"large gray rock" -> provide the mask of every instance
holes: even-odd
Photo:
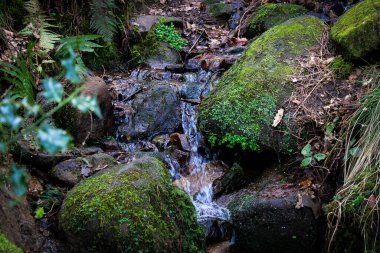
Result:
[[[157,50],[145,60],[145,62],[150,68],[154,69],[163,70],[168,66],[175,64],[180,63],[181,59],[179,52],[169,46],[168,43],[162,42],[159,45]]]
[[[181,121],[180,101],[176,90],[172,86],[161,84],[151,86],[146,90],[136,95],[136,96],[132,102],[132,107],[134,112],[129,122],[121,124],[118,129],[119,136],[123,139],[129,141],[146,139],[150,139],[159,134],[167,134],[175,132],[180,127]]]
[[[218,199],[218,203],[227,206],[231,213],[231,220],[235,228],[236,238],[236,252],[281,252],[285,253],[306,252],[320,252],[322,246],[318,240],[324,236],[324,232],[320,230],[320,223],[317,218],[319,209],[318,203],[313,201],[310,196],[304,195],[303,191],[280,171],[272,170],[268,170],[252,184],[245,188],[231,194],[222,196]],[[302,200],[299,199],[299,193],[302,197]]]
[[[157,24],[161,20],[165,20],[164,24],[165,23],[172,23],[177,27],[183,27],[183,22],[182,18],[178,17],[168,17],[153,15],[139,15],[131,20],[133,25],[137,27],[140,34],[140,35],[144,37],[151,29],[153,26]]]
[[[67,160],[58,164],[50,171],[50,175],[62,182],[68,185],[73,186],[79,182],[83,178],[85,178],[97,172],[113,166],[117,164],[116,160],[111,156],[107,154],[103,153],[96,154],[84,157],[80,157],[73,159]]]

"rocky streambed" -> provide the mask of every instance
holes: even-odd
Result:
[[[51,120],[71,132],[78,148],[57,156],[49,156],[32,145],[32,140],[20,141],[13,151],[14,158],[30,167],[31,177],[27,199],[36,207],[43,205],[46,215],[34,222],[30,208],[24,200],[19,216],[25,221],[21,226],[9,207],[1,210],[2,229],[29,252],[323,252],[327,225],[322,206],[330,200],[336,184],[322,181],[319,172],[327,168],[312,154],[327,153],[335,142],[334,129],[327,136],[325,128],[335,118],[343,117],[350,109],[348,105],[360,98],[359,88],[347,78],[353,65],[349,63],[375,50],[372,44],[364,51],[344,44],[353,36],[349,33],[342,34],[334,28],[345,25],[344,18],[357,9],[362,16],[368,0],[343,16],[343,21],[332,28],[332,41],[351,57],[344,58],[328,50],[331,43],[325,15],[317,15],[300,6],[277,4],[263,5],[247,28],[247,37],[253,38],[250,44],[243,40],[217,47],[212,53],[203,52],[205,45],[201,39],[195,38],[187,56],[179,55],[162,42],[163,50],[148,57],[145,66],[126,73],[104,74],[100,77],[90,77],[85,83],[84,95],[96,95],[104,118],[80,114],[67,107],[58,112]],[[303,158],[299,151],[305,143],[310,144],[310,163],[320,170],[310,168],[299,170]],[[233,25],[242,13],[243,5],[226,5],[230,8],[229,25]],[[135,20],[152,27],[159,17],[146,15]],[[221,3],[205,1],[205,11],[221,10]],[[305,81],[323,77],[316,87]],[[370,29],[368,39],[379,38],[377,33]],[[224,17],[226,9],[214,15],[214,19]],[[1,207],[9,200],[0,198]],[[172,19],[180,28],[181,20]],[[337,17],[330,17],[328,22],[333,23]],[[309,94],[303,101],[299,96]]]

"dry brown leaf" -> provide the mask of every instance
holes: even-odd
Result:
[[[284,109],[282,108],[280,109],[279,109],[275,117],[272,125],[273,127],[277,127],[280,123],[281,122],[284,115]]]

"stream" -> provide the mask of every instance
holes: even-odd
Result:
[[[165,156],[165,161],[169,169],[172,176],[173,183],[185,191],[190,197],[196,209],[198,222],[204,226],[208,235],[217,233],[220,236],[225,236],[227,232],[223,224],[228,223],[230,216],[229,210],[214,203],[213,182],[223,176],[227,168],[223,162],[216,160],[216,156],[206,147],[204,139],[202,135],[197,128],[197,106],[202,96],[206,95],[212,88],[214,73],[202,70],[196,73],[184,73],[181,81],[174,83],[177,90],[177,94],[181,95],[186,87],[197,87],[196,92],[192,92],[191,99],[181,99],[180,104],[180,113],[181,125],[179,133],[173,133],[186,143],[188,156],[185,165],[172,156],[168,150],[170,149],[170,133],[165,133],[164,137],[166,138],[162,147],[155,145],[151,138],[140,139],[129,142],[124,140],[122,134],[119,130],[116,135],[120,145],[126,153],[145,152],[162,152]],[[121,101],[125,107],[132,108],[132,98],[140,90],[142,86],[146,85],[149,81],[144,80],[148,74],[146,71],[134,71],[127,80],[118,80],[122,84],[128,83],[128,87],[122,91],[123,96]],[[132,124],[134,113],[131,113],[122,118],[117,119],[119,124],[130,125]],[[171,72],[166,72],[161,74],[166,81],[170,81]]]

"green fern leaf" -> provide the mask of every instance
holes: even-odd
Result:
[[[28,16],[26,17],[27,25],[20,33],[25,36],[32,36],[39,40],[39,44],[38,42],[39,47],[47,51],[51,51],[54,47],[56,43],[60,40],[60,35],[50,30],[50,28],[58,27],[48,23],[53,20],[44,15],[39,5],[38,0],[30,0],[25,3],[25,8],[28,12]]]
[[[94,42],[94,40],[98,39],[102,36],[98,35],[81,35],[77,36],[67,37],[61,39],[59,47],[57,49],[56,56],[60,58],[65,57],[67,57],[70,48],[76,52],[94,52],[94,49],[102,47],[102,46]]]
[[[115,33],[117,29],[117,21],[115,16],[113,12],[116,7],[114,0],[92,0],[90,7],[90,14],[91,18],[90,23],[91,28],[95,30],[98,34],[102,35],[104,40],[107,42],[111,42]]]
[[[0,62],[0,67],[1,65],[0,71],[1,71],[9,75],[3,78],[15,86],[10,92],[11,96],[15,98],[22,98],[26,97],[28,100],[28,102],[34,102],[34,90],[36,86],[34,78],[29,71],[26,61],[21,57],[16,60],[16,66],[4,62]]]

